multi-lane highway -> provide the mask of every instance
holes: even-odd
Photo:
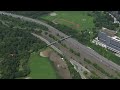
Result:
[[[71,35],[58,40],[51,43],[46,46],[50,46],[60,41],[66,40],[67,39],[71,37],[71,36]]]
[[[114,69],[115,70],[120,71],[120,66],[116,64],[105,58],[93,50],[88,48],[80,43],[76,40],[72,38],[68,38],[65,43],[70,47],[76,51],[81,53],[85,53],[87,59],[91,58],[98,61],[99,62],[109,67],[110,68]],[[51,26],[39,20],[34,19],[19,15],[11,14],[12,13],[1,12],[0,10],[0,14],[2,14],[10,16],[17,18],[19,18],[27,21],[32,22],[39,24],[41,24],[47,27],[48,27],[49,30],[55,35],[59,33],[59,35],[64,37],[68,37],[68,36],[58,30]]]
[[[40,36],[34,33],[31,33],[32,35],[38,38],[46,43],[48,46],[49,44],[51,48],[52,48],[57,52],[62,55],[64,54],[57,48],[53,45],[50,45],[51,43],[47,40]]]

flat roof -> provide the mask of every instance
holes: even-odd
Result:
[[[120,38],[116,36],[112,37],[111,38],[113,39],[119,42],[120,42]]]
[[[100,31],[101,31],[112,37],[116,35],[115,34],[118,32],[111,30],[110,30],[106,28],[103,27]]]

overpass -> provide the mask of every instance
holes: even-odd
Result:
[[[60,41],[63,41],[69,38],[71,38],[71,34],[70,36],[67,36],[63,38],[53,42],[47,45],[48,46],[50,46]]]
[[[52,44],[54,44],[60,41],[66,40],[67,39],[71,37],[71,35],[58,40],[51,43],[42,37],[34,33],[31,33],[32,35],[40,39],[46,43],[48,48],[48,46],[49,46],[55,50],[57,52],[62,55],[64,54],[57,48]]]
[[[50,46],[50,47],[60,54],[63,55],[63,54],[58,48],[53,45],[51,45],[50,44],[50,42],[44,38],[34,33],[31,33],[32,35],[38,38],[43,41],[48,45],[50,45]]]

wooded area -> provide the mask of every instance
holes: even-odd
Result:
[[[114,23],[114,20],[107,12],[103,11],[105,12],[94,11],[90,14],[94,17],[94,22],[96,27],[102,28],[103,27],[107,28],[111,30],[115,30],[116,31],[119,26],[119,24],[118,23]]]
[[[30,73],[30,69],[28,64],[30,55],[33,52],[37,51],[45,46],[46,44],[33,36],[32,36],[30,31],[33,31],[30,29],[26,28],[27,26],[30,28],[36,27],[37,28],[43,29],[43,27],[36,25],[32,23],[24,22],[26,21],[21,21],[18,19],[13,19],[12,17],[2,16],[1,14],[0,19],[0,51],[0,78],[3,79],[11,79],[25,76],[29,74]],[[20,28],[15,28],[17,26]],[[22,29],[23,27],[25,28],[27,29]],[[7,24],[7,25],[5,24],[6,22]]]

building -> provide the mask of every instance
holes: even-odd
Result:
[[[109,30],[105,28],[104,28],[101,30],[100,31],[98,34],[98,40],[106,45],[108,49],[109,49],[117,53],[120,53],[120,38],[116,36],[115,36],[117,32],[110,30]]]

